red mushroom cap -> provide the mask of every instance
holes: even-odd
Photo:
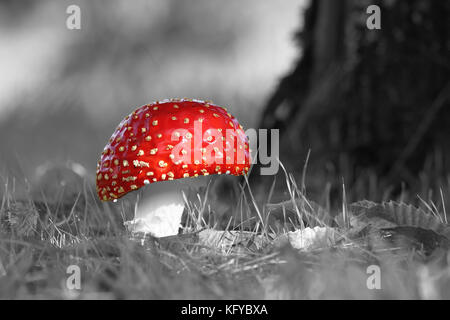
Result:
[[[119,125],[105,147],[97,166],[97,192],[101,200],[108,201],[116,199],[147,184],[159,181],[178,179],[188,177],[195,177],[199,175],[222,174],[242,175],[247,173],[251,162],[248,139],[239,123],[226,109],[208,102],[187,99],[177,100],[173,99],[142,106],[126,117]]]

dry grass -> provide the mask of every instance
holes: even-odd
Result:
[[[2,199],[0,213],[0,298],[10,299],[217,299],[371,299],[450,298],[450,254],[439,248],[430,257],[416,247],[377,246],[371,235],[355,238],[345,221],[336,231],[341,238],[332,245],[308,251],[294,250],[290,245],[279,241],[287,230],[303,228],[307,225],[325,225],[324,214],[319,212],[316,204],[305,197],[305,186],[298,188],[293,177],[286,172],[286,187],[291,197],[294,215],[275,226],[271,221],[269,206],[257,204],[246,183],[241,186],[241,198],[237,207],[240,211],[229,218],[223,231],[216,230],[220,224],[208,217],[208,188],[204,194],[186,197],[187,207],[186,225],[182,236],[156,241],[150,238],[132,240],[121,223],[133,212],[126,203],[111,205],[98,202],[90,185],[84,182],[76,194],[62,191],[53,203],[29,194],[18,198],[16,190],[18,182],[10,177],[2,177]],[[82,274],[82,289],[73,291],[66,288],[67,268],[70,264],[79,266]],[[368,290],[366,283],[368,278],[367,269],[368,265],[378,265],[381,269],[381,290]],[[428,201],[429,209],[437,214],[442,211]],[[211,236],[205,238],[205,228]]]

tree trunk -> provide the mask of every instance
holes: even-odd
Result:
[[[307,152],[311,147],[310,171],[327,171],[325,175],[345,177],[347,185],[355,182],[359,176],[372,172],[387,183],[399,184],[403,181],[413,185],[429,156],[438,149],[442,158],[434,167],[434,174],[442,174],[450,152],[446,141],[450,138],[449,122],[444,119],[450,119],[449,97],[450,61],[450,1],[411,1],[389,0],[368,1],[342,0],[312,0],[305,12],[305,23],[302,31],[297,34],[303,52],[292,72],[283,78],[265,107],[260,124],[262,128],[280,128],[280,159],[290,171],[300,172]],[[369,30],[366,25],[367,7],[374,4],[381,8],[381,30]],[[262,179],[255,170],[252,181]]]

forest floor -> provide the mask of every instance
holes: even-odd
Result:
[[[447,241],[441,234],[447,232],[446,216],[434,210],[432,205],[423,210],[400,204],[404,218],[393,219],[371,215],[369,209],[380,205],[367,201],[354,205],[343,203],[343,212],[334,217],[321,207],[292,189],[292,199],[280,204],[260,208],[250,202],[249,207],[256,218],[252,229],[235,226],[232,222],[220,230],[202,219],[206,201],[203,194],[189,205],[183,234],[169,238],[133,237],[124,229],[124,207],[118,210],[110,205],[98,202],[91,186],[84,184],[72,198],[59,193],[53,201],[34,195],[18,198],[14,191],[14,181],[2,177],[3,186],[0,211],[0,299],[421,299],[450,298],[450,254]],[[399,221],[412,216],[417,220],[433,220],[435,225],[429,228],[439,232],[427,231],[423,221],[409,224],[424,227],[404,232]],[[303,218],[269,224],[268,212],[277,212]],[[367,218],[356,219],[358,224],[353,223],[359,207]],[[81,278],[79,283],[73,276],[79,271]]]

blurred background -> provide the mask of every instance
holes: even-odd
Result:
[[[63,163],[69,160],[82,164],[91,177],[102,148],[121,119],[137,107],[156,100],[175,97],[209,99],[230,109],[245,127],[280,129],[280,159],[298,181],[302,180],[307,155],[310,150],[305,179],[311,195],[316,200],[342,199],[342,184],[346,184],[348,201],[370,198],[374,201],[419,194],[427,195],[448,185],[450,69],[450,1],[348,0],[221,1],[213,0],[89,1],[24,1],[2,0],[0,6],[0,162],[5,175],[32,177],[37,167],[48,162]],[[81,30],[66,29],[67,7],[72,4],[81,7]],[[375,4],[381,8],[381,29],[369,30],[366,25],[368,6]],[[265,198],[274,176],[260,176],[256,167],[250,179]],[[279,177],[277,190],[286,190],[284,177]]]
[[[293,38],[295,29],[301,25],[300,8],[305,4],[302,0],[262,1],[158,0],[132,1],[106,1],[0,1],[0,160],[9,172],[30,176],[36,167],[48,161],[65,161],[69,159],[81,163],[92,173],[102,149],[122,118],[141,105],[166,98],[186,97],[210,100],[229,109],[241,122],[244,127],[257,126],[261,109],[280,77],[291,68],[297,52]],[[73,3],[81,8],[81,30],[67,30],[66,25],[66,9]]]

